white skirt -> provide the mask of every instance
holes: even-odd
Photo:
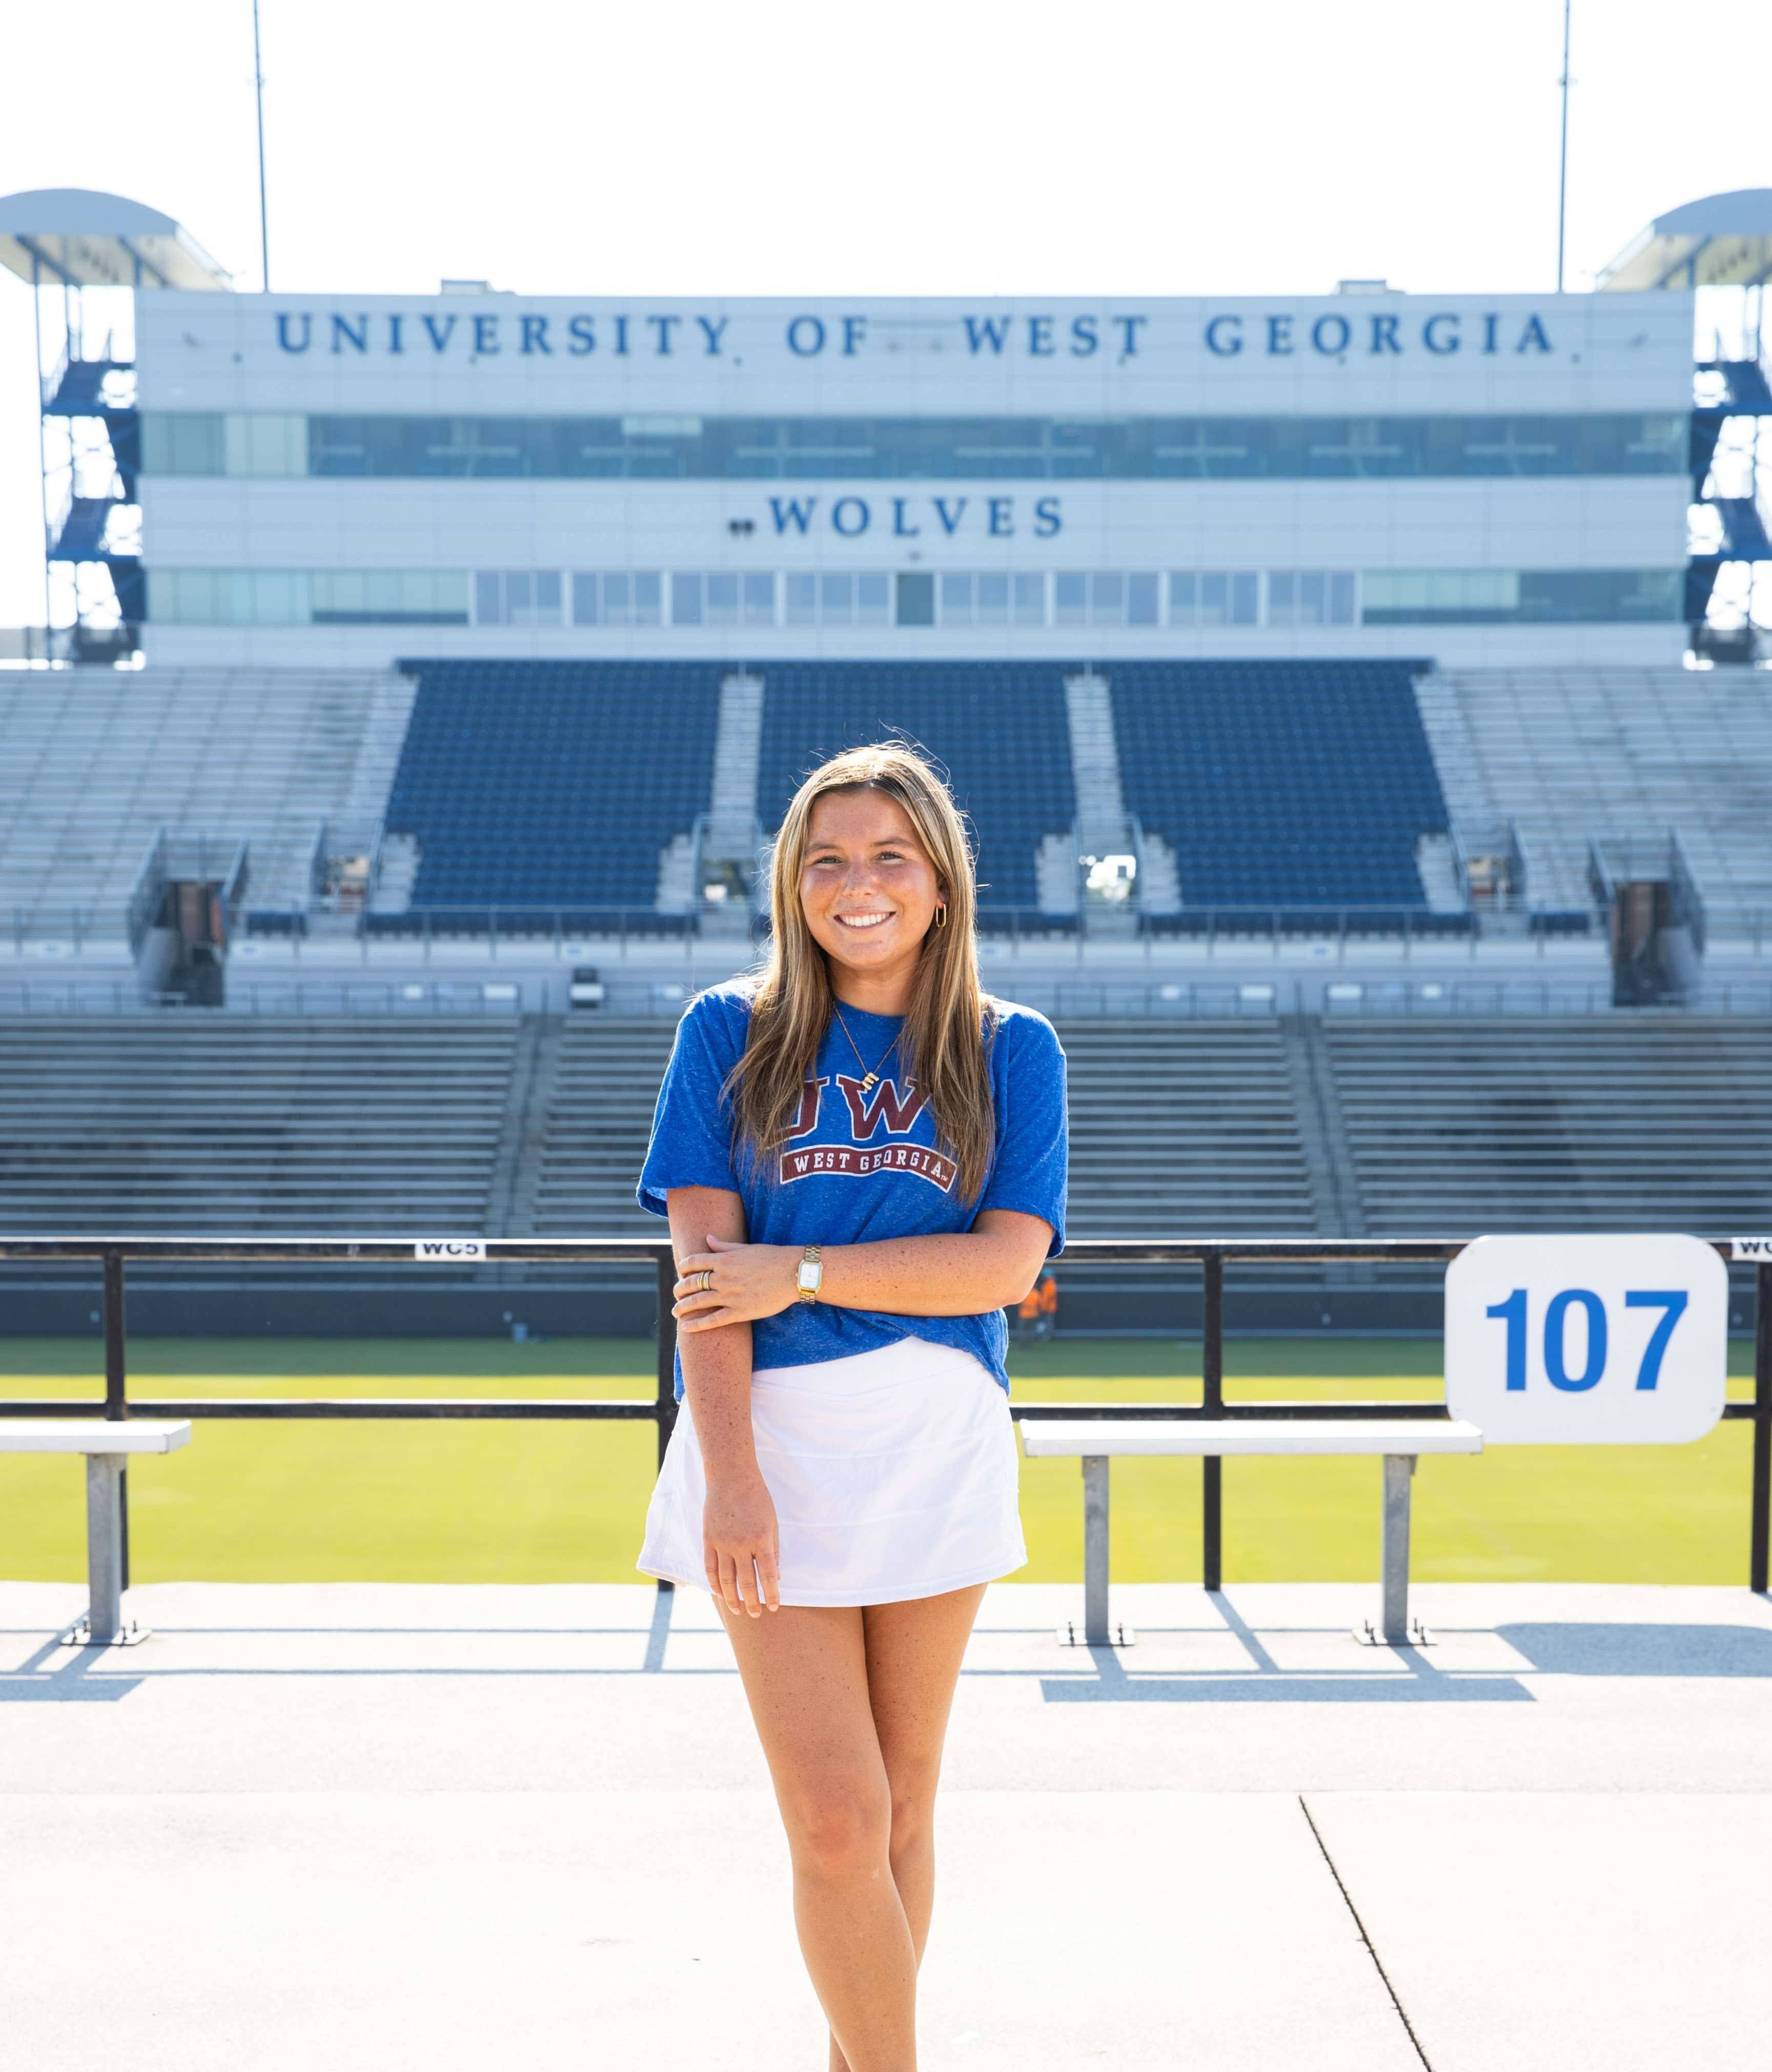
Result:
[[[922,1598],[998,1578],[1024,1565],[1027,1557],[1018,1515],[1017,1453],[1005,1392],[972,1355],[909,1337],[863,1354],[812,1364],[754,1371],[750,1393],[757,1460],[776,1509],[779,1531],[781,1603],[804,1606],[861,1606]],[[683,1401],[649,1507],[639,1570],[671,1582],[708,1587],[703,1562],[704,1465],[688,1401]]]

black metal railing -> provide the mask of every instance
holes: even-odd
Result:
[[[92,1260],[101,1267],[105,1390],[102,1400],[0,1400],[0,1414],[54,1416],[95,1412],[108,1418],[331,1419],[651,1420],[661,1462],[674,1423],[675,1324],[671,1312],[675,1261],[669,1243],[652,1239],[495,1239],[454,1241],[452,1249],[424,1251],[442,1241],[395,1238],[239,1238],[0,1237],[0,1262]],[[404,1265],[421,1271],[471,1265],[652,1264],[657,1284],[656,1389],[651,1398],[131,1398],[128,1388],[125,1272],[130,1261],[162,1264],[221,1260],[241,1264]],[[1078,1240],[1067,1244],[1066,1259],[1079,1264],[1198,1266],[1202,1273],[1202,1399],[1198,1403],[1012,1402],[1015,1418],[1213,1419],[1445,1418],[1444,1400],[1282,1400],[1227,1404],[1223,1395],[1224,1281],[1226,1264],[1316,1266],[1446,1264],[1464,1248],[1466,1239]],[[1766,1594],[1772,1547],[1772,1260],[1757,1262],[1754,1390],[1751,1400],[1728,1402],[1722,1416],[1753,1424],[1749,1505],[1749,1589]],[[1211,1591],[1222,1587],[1222,1460],[1210,1456],[1203,1460],[1203,1581]],[[1732,1255],[1730,1240],[1712,1240],[1725,1260]]]

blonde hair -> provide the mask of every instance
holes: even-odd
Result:
[[[787,808],[770,858],[773,942],[756,985],[746,1046],[727,1083],[738,1139],[759,1161],[785,1140],[831,1019],[833,997],[826,960],[807,922],[799,888],[814,807],[830,793],[868,789],[882,792],[900,806],[936,873],[947,908],[946,925],[929,929],[913,982],[899,1049],[901,1071],[923,1089],[934,1117],[938,1142],[957,1166],[960,1199],[981,1194],[994,1151],[994,1117],[985,1036],[996,1009],[978,983],[973,854],[960,812],[940,774],[908,746],[889,742],[847,750],[828,760],[804,779]]]

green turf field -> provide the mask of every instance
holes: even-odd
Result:
[[[134,1580],[632,1581],[656,1443],[650,1424],[200,1423],[185,1452],[140,1460],[130,1470]],[[1422,1580],[1549,1580],[1728,1584],[1745,1582],[1749,1428],[1737,1421],[1688,1448],[1502,1449],[1477,1458],[1424,1459],[1416,1486],[1414,1573]],[[133,1396],[651,1396],[650,1341],[141,1341],[130,1346]],[[1227,1580],[1367,1580],[1378,1571],[1379,1463],[1332,1460],[1227,1462],[1224,1465]],[[1231,1399],[1437,1396],[1441,1388],[1437,1341],[1241,1341],[1227,1345],[1227,1393]],[[1198,1578],[1200,1467],[1194,1462],[1129,1459],[1113,1468],[1114,1575],[1124,1581]],[[1029,1398],[1198,1400],[1198,1348],[1165,1342],[1063,1341],[1012,1355],[1018,1393]],[[0,1457],[0,1577],[73,1580],[84,1573],[83,1469],[78,1459]],[[1079,1580],[1082,1569],[1080,1474],[1075,1461],[1022,1462],[1022,1511],[1031,1558],[1021,1581]],[[93,1341],[0,1339],[0,1396],[97,1398],[101,1355]],[[1747,1395],[1751,1347],[1732,1345],[1733,1394]]]

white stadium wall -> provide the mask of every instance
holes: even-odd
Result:
[[[376,664],[401,654],[765,656],[1430,654],[1452,663],[1667,661],[1683,652],[1692,309],[1684,294],[1016,303],[584,301],[491,295],[403,298],[175,295],[138,297],[150,660]]]

